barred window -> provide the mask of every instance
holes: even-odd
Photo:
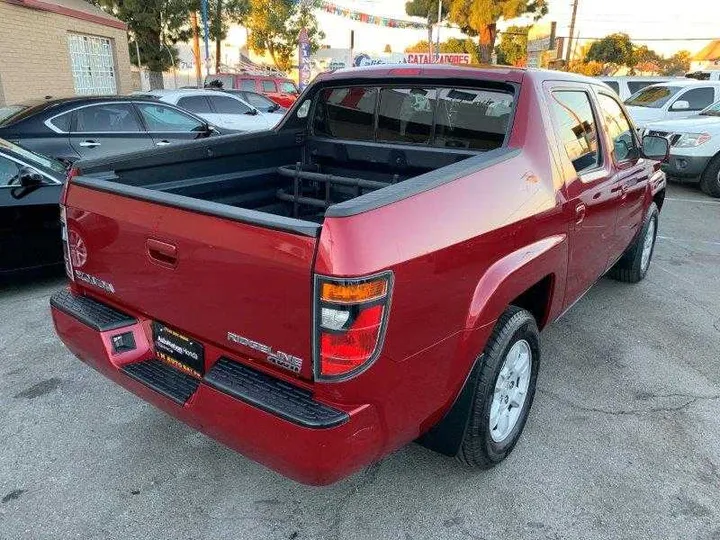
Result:
[[[104,95],[117,94],[117,87],[114,58],[111,40],[106,38],[70,33],[68,39],[73,79],[76,93],[80,95]]]

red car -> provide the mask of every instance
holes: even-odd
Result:
[[[630,117],[609,88],[593,79],[557,72],[429,66],[408,69],[384,66],[321,75],[273,132],[217,138],[171,148],[76,164],[62,199],[69,287],[51,298],[52,314],[57,333],[74,354],[112,380],[211,437],[299,482],[328,485],[414,441],[477,467],[492,467],[510,454],[522,431],[533,399],[541,354],[539,332],[573,305],[603,274],[635,283],[648,273],[666,184],[658,162],[668,156],[667,140],[650,136],[639,142]]]
[[[283,77],[243,74],[222,73],[220,74],[210,75],[206,76],[205,85],[207,87],[211,86],[229,90],[232,89],[255,92],[263,94],[281,106],[286,108],[290,108],[296,100],[300,93],[300,91],[292,80]]]

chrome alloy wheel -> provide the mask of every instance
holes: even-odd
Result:
[[[521,414],[526,398],[532,371],[532,351],[529,343],[525,340],[519,340],[511,347],[506,356],[496,382],[495,388],[490,410],[489,425],[492,440],[497,443],[504,441],[513,430]]]
[[[643,243],[641,259],[641,271],[645,272],[649,265],[655,239],[656,220],[651,218]]]

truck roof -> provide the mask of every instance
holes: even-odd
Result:
[[[317,81],[342,80],[360,78],[364,79],[411,78],[434,78],[438,79],[449,78],[489,80],[516,83],[520,83],[526,76],[536,80],[563,80],[599,84],[598,79],[572,73],[550,70],[530,68],[520,68],[508,66],[468,66],[425,64],[385,64],[359,67],[346,68],[324,73],[317,77]]]

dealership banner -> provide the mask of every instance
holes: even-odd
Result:
[[[470,64],[471,60],[470,54],[462,53],[443,53],[431,56],[429,53],[406,53],[406,62],[413,64]]]

